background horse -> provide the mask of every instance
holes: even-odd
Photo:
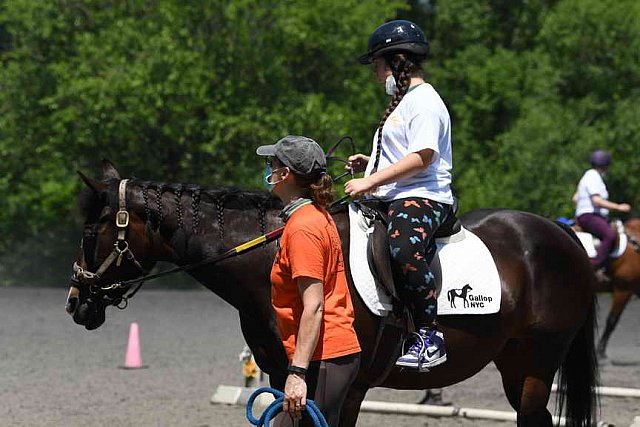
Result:
[[[610,268],[612,281],[598,290],[612,290],[612,302],[603,333],[598,344],[598,356],[601,360],[606,358],[606,349],[609,339],[619,320],[621,315],[630,299],[634,294],[640,297],[640,219],[630,219],[625,222],[625,229],[627,234],[630,238],[635,240],[635,243],[629,242],[623,254],[619,258],[610,260]]]
[[[500,313],[490,315],[439,316],[439,325],[447,338],[448,362],[426,373],[398,369],[394,366],[406,330],[369,313],[358,295],[348,274],[355,313],[355,326],[362,349],[362,365],[342,408],[341,426],[355,426],[361,403],[370,388],[379,386],[400,389],[422,389],[444,387],[471,377],[492,361],[498,366],[508,401],[517,412],[519,425],[550,426],[553,418],[546,408],[555,374],[559,372],[559,408],[566,406],[568,425],[583,426],[592,425],[597,374],[594,344],[594,310],[593,275],[585,252],[571,233],[557,224],[533,214],[506,210],[477,210],[461,217],[462,223],[482,239],[493,255],[501,278],[502,298]],[[76,323],[93,330],[103,324],[105,307],[123,302],[121,298],[127,290],[112,283],[138,277],[160,260],[184,266],[219,254],[225,250],[282,225],[278,215],[280,204],[264,192],[215,189],[132,180],[126,188],[128,219],[125,244],[118,244],[116,225],[120,176],[108,161],[103,167],[102,182],[82,176],[88,186],[79,197],[85,219],[83,241],[66,307]],[[246,254],[192,270],[189,274],[236,308],[239,312],[243,334],[261,369],[268,373],[273,387],[282,388],[286,375],[287,359],[277,331],[270,299],[269,271],[274,257],[275,245],[267,245]],[[334,214],[341,237],[347,267],[349,240],[347,209],[343,208]],[[113,252],[114,243],[127,254],[120,264],[112,263],[98,279],[86,273],[100,268]]]

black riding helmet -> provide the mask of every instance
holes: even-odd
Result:
[[[426,56],[429,44],[422,29],[412,22],[405,20],[394,20],[381,25],[372,34],[369,39],[368,46],[368,52],[358,58],[361,64],[371,64],[373,59],[395,52],[409,52],[422,57]]]

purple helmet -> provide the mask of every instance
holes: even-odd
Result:
[[[592,166],[597,167],[608,167],[611,163],[611,158],[610,154],[606,151],[602,150],[596,150],[590,154],[589,159]]]

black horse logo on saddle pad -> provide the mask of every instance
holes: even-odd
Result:
[[[468,283],[462,288],[448,290],[448,300],[452,308],[456,308],[455,302],[455,298],[458,297],[463,299],[463,308],[468,308],[469,304],[467,297],[468,292],[473,289]]]

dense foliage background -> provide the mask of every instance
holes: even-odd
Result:
[[[463,210],[496,206],[527,210],[551,217],[572,214],[571,196],[593,149],[605,148],[615,157],[607,179],[612,200],[640,205],[640,3],[636,0],[415,0],[411,1],[347,0],[192,0],[0,0],[0,250],[2,283],[65,283],[80,234],[74,199],[81,185],[76,168],[97,176],[101,158],[110,158],[123,174],[152,179],[257,188],[263,166],[253,153],[256,146],[291,132],[311,136],[327,147],[344,135],[352,135],[361,151],[370,152],[371,136],[388,99],[368,68],[358,65],[355,58],[366,49],[367,38],[376,26],[392,18],[409,18],[423,27],[431,40],[432,54],[426,65],[426,77],[440,93],[452,112],[455,168],[454,185]]]

